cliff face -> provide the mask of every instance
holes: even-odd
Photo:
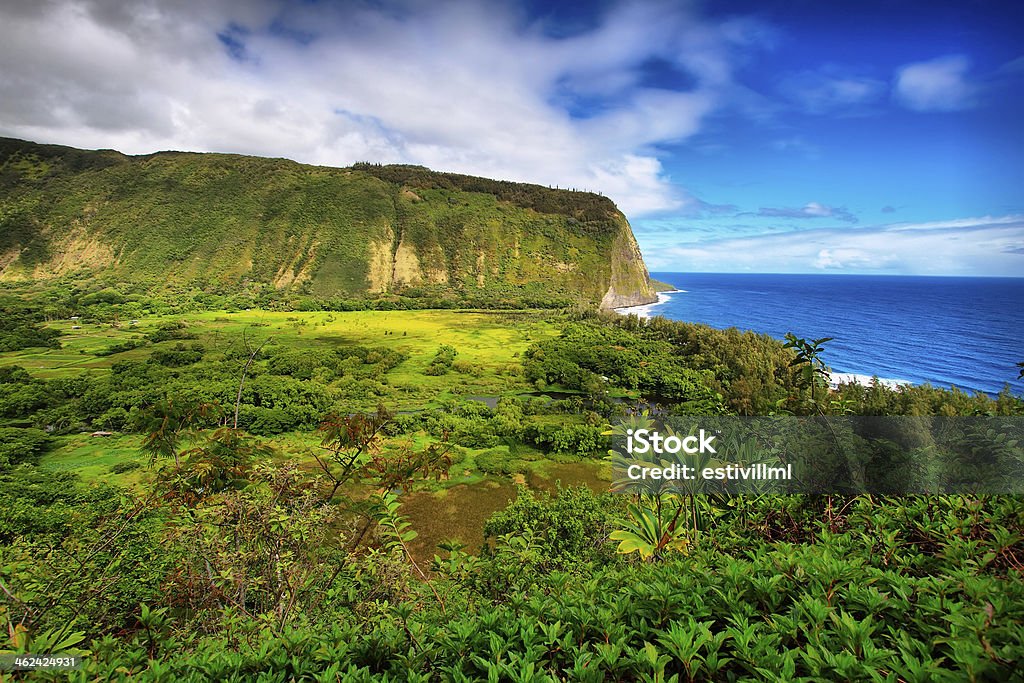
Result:
[[[151,286],[186,285],[223,290],[259,283],[286,291],[322,297],[443,294],[557,298],[609,308],[650,302],[656,299],[629,224],[609,200],[597,195],[430,171],[421,167],[360,165],[343,169],[308,166],[284,160],[232,155],[169,152],[137,157],[0,139],[0,279],[9,281],[69,277],[127,281]]]
[[[657,295],[651,284],[649,273],[643,260],[639,247],[629,226],[625,225],[614,241],[611,256],[611,280],[609,286],[600,303],[600,309],[609,309],[653,303],[657,301]]]

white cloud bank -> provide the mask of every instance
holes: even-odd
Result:
[[[714,240],[683,246],[660,246],[643,255],[652,270],[674,272],[744,272],[789,273],[835,272],[879,274],[1020,276],[1024,269],[1024,215],[990,216],[923,223],[901,223],[860,228],[849,227],[816,229]]]
[[[312,163],[343,166],[359,160],[418,163],[438,169],[601,191],[632,215],[684,207],[688,197],[668,181],[651,146],[692,136],[729,90],[735,47],[758,39],[758,29],[739,20],[715,26],[701,21],[684,3],[651,1],[630,3],[611,10],[594,29],[556,39],[506,5],[454,0],[434,2],[280,4],[271,0],[212,0],[204,3],[107,0],[50,1],[15,0],[0,7],[0,134],[82,147],[108,147],[135,154],[170,149],[234,152],[285,157]],[[643,87],[638,68],[647,59],[666,60],[694,78],[694,88],[682,92]],[[590,97],[615,104],[585,117],[572,117],[565,103]]]

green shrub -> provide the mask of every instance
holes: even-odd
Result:
[[[29,428],[20,429],[10,428],[0,428],[0,472],[22,464],[36,464],[41,456],[51,446],[51,439],[41,430]]]
[[[527,462],[511,454],[507,445],[488,449],[475,454],[474,461],[477,469],[484,473],[499,476],[510,476],[527,472],[528,466]]]
[[[110,471],[114,474],[121,474],[139,469],[141,466],[137,461],[125,460],[127,461],[118,462],[111,466]]]
[[[541,492],[535,493],[521,487],[515,500],[487,521],[484,528],[485,537],[493,541],[502,536],[522,537],[529,536],[538,541],[542,559],[539,568],[545,570],[577,570],[590,563],[605,563],[613,556],[613,548],[608,542],[608,535],[613,528],[615,503],[608,494],[598,495],[585,486],[565,488],[559,487],[554,496]]]
[[[441,345],[428,367],[424,370],[424,374],[437,376],[446,374],[452,368],[455,358],[458,353],[456,349],[448,345]]]

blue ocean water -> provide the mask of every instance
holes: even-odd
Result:
[[[766,333],[781,340],[788,331],[807,338],[834,337],[826,346],[824,358],[833,371],[909,381],[995,394],[1008,382],[1016,395],[1024,395],[1024,381],[1018,380],[1017,362],[1024,361],[1024,278],[977,278],[886,276],[676,273],[651,273],[653,277],[683,290],[666,295],[660,303],[636,309],[638,313],[707,324],[717,328],[735,327]]]

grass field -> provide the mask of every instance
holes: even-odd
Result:
[[[106,369],[118,360],[146,357],[150,351],[144,347],[103,357],[102,352],[109,347],[143,337],[163,323],[180,320],[189,325],[208,349],[215,352],[242,343],[243,335],[257,345],[263,341],[292,348],[360,345],[397,350],[411,357],[388,375],[393,385],[466,395],[472,388],[489,389],[508,386],[509,365],[517,365],[519,356],[532,343],[555,335],[558,328],[542,313],[511,311],[415,311],[293,312],[248,311],[240,312],[202,312],[186,316],[141,318],[135,323],[103,324],[61,320],[48,325],[63,332],[61,349],[31,349],[0,354],[0,365],[21,365],[43,379]],[[471,364],[476,373],[460,373],[453,386],[452,376],[429,377],[422,374],[442,343],[458,349],[458,360]],[[461,384],[468,391],[454,391]]]
[[[46,467],[53,470],[77,472],[85,481],[111,481],[124,485],[129,485],[151,476],[147,468],[148,460],[139,450],[141,437],[134,435],[116,435],[108,437],[94,437],[89,434],[77,434],[61,438],[60,445],[44,457],[42,464]],[[112,468],[125,463],[134,463],[138,468],[123,472],[117,472]]]
[[[156,349],[177,343],[172,340],[106,355],[108,348],[128,342],[144,342],[144,336],[167,322],[183,321],[211,356],[223,353],[247,339],[255,346],[268,340],[269,348],[308,349],[354,345],[399,351],[408,357],[386,374],[387,404],[391,410],[415,411],[438,406],[443,400],[459,396],[494,403],[501,395],[518,395],[534,389],[520,377],[521,355],[531,344],[558,335],[560,322],[546,313],[511,311],[425,311],[277,312],[276,311],[204,312],[181,316],[148,316],[116,325],[62,320],[49,325],[63,332],[61,349],[32,349],[0,354],[0,365],[21,365],[36,376],[47,379],[108,372],[111,365],[121,360],[146,358]],[[477,551],[482,540],[481,529],[488,516],[515,498],[517,486],[553,491],[557,482],[607,490],[609,477],[605,463],[564,458],[554,460],[526,446],[517,449],[517,457],[526,470],[509,476],[489,475],[476,467],[476,456],[509,450],[505,447],[494,449],[457,448],[458,458],[445,480],[424,482],[404,495],[403,511],[420,534],[412,549],[418,559],[430,560],[438,542],[455,538]],[[143,438],[137,434],[116,434],[104,437],[83,433],[57,437],[58,446],[44,456],[40,465],[51,470],[76,472],[85,480],[131,486],[152,479],[156,473],[139,449]],[[282,459],[296,460],[313,470],[320,437],[315,431],[287,433],[265,439]],[[443,343],[458,350],[459,369],[437,377],[423,374]],[[420,433],[385,439],[382,449],[422,448],[434,438]],[[538,420],[554,424],[568,416],[541,416]],[[371,410],[376,404],[352,405],[351,410]]]

